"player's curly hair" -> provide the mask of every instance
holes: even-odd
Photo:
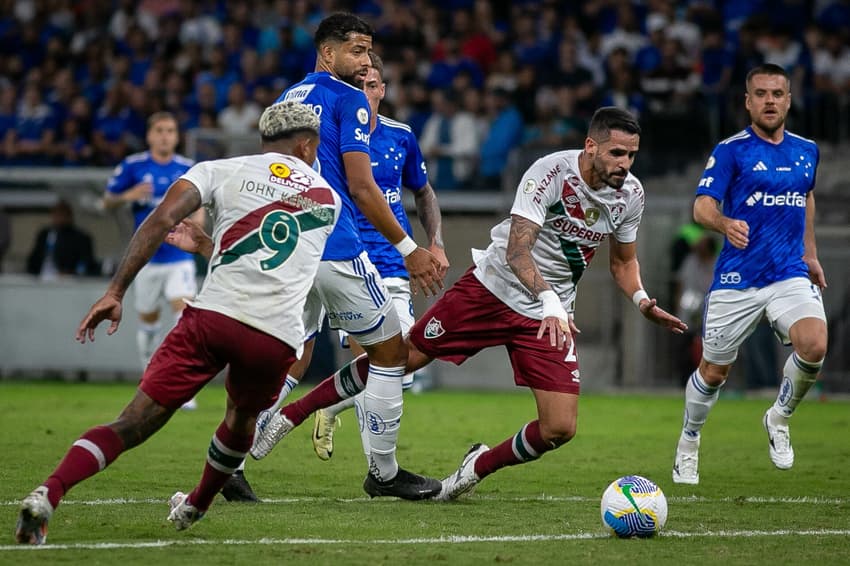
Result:
[[[272,105],[265,109],[259,120],[259,129],[263,142],[269,142],[291,137],[299,133],[310,132],[319,135],[320,120],[317,114],[308,106],[299,102],[291,101],[284,101]]]
[[[370,37],[374,36],[374,30],[368,23],[359,17],[350,13],[340,12],[330,15],[321,21],[314,35],[314,44],[317,49],[328,41],[346,42],[349,38],[349,35],[353,33],[366,35]]]
[[[598,108],[592,116],[588,130],[588,136],[600,143],[607,141],[610,137],[610,131],[615,130],[622,131],[631,134],[641,134],[641,128],[636,118],[629,112],[617,107],[610,106]]]

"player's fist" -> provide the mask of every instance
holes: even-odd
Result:
[[[740,249],[746,248],[749,242],[749,226],[746,221],[728,218],[724,223],[724,233],[727,239],[735,248]]]

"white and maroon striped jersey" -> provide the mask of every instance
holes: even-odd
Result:
[[[312,285],[328,238],[340,214],[341,200],[322,177],[298,158],[277,153],[267,153],[198,163],[181,177],[197,187],[214,220],[213,235],[214,249],[203,286],[192,306],[216,311],[278,338],[295,349],[299,356],[304,342],[302,315],[307,295]]]
[[[541,227],[538,238],[532,249],[532,256],[543,277],[558,295],[567,311],[572,313],[577,284],[600,244],[612,234],[618,242],[630,243],[635,241],[644,206],[644,190],[638,179],[630,173],[620,189],[606,186],[596,190],[590,188],[580,176],[578,161],[580,149],[551,153],[536,161],[526,172],[519,184],[511,213],[530,220]],[[512,218],[507,218],[491,230],[491,243],[485,251],[473,250],[473,258],[476,264],[475,275],[488,289],[515,311],[534,319],[542,320],[542,303],[523,286],[507,264],[506,251]]]

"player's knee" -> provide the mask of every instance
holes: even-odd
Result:
[[[555,447],[558,447],[570,441],[576,435],[576,421],[564,420],[559,422],[550,423],[545,427],[541,422],[541,438],[547,443]]]
[[[703,360],[699,368],[699,373],[705,383],[710,386],[717,387],[721,386],[727,379],[731,366],[729,365],[719,365],[708,363]]]
[[[827,342],[825,338],[814,337],[811,339],[804,340],[803,343],[798,346],[797,350],[798,356],[807,362],[814,363],[818,362],[824,359],[827,351]]]

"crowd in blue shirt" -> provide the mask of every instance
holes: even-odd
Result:
[[[741,109],[744,75],[755,63],[777,62],[791,73],[795,99],[789,126],[803,135],[836,142],[847,135],[848,104],[843,94],[850,86],[850,3],[844,0],[795,1],[733,0],[598,0],[591,2],[447,0],[355,0],[350,2],[179,0],[50,1],[22,0],[0,2],[0,165],[113,166],[127,155],[145,149],[145,118],[155,111],[169,110],[179,117],[181,129],[216,128],[224,109],[249,103],[263,108],[314,69],[313,33],[318,22],[334,10],[352,11],[365,17],[375,28],[374,48],[384,59],[388,91],[381,112],[410,126],[418,137],[433,113],[431,92],[451,91],[458,109],[474,122],[478,154],[468,156],[475,180],[497,181],[512,150],[523,145],[544,148],[572,146],[582,141],[587,119],[598,105],[616,105],[634,111],[645,125],[645,148],[682,154],[682,159],[702,159],[713,143],[747,124]],[[244,85],[247,103],[234,99],[232,85]],[[487,104],[487,96],[505,97],[505,104]]]

